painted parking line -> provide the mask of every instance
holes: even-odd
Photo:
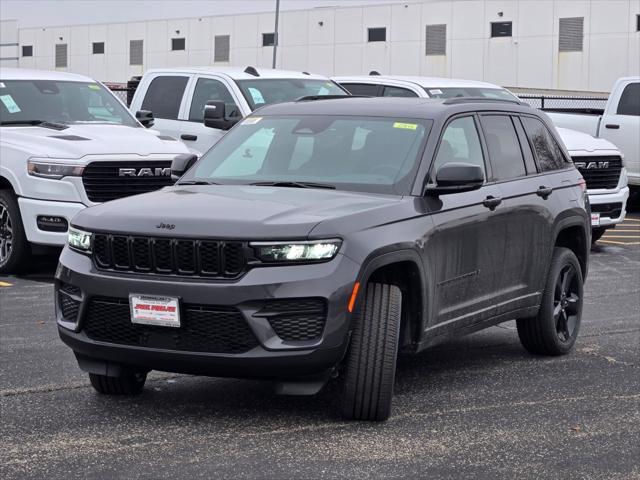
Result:
[[[622,242],[616,241],[599,239],[598,243],[614,244],[619,245],[640,245],[640,242]]]

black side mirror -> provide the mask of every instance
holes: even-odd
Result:
[[[207,127],[223,130],[228,130],[240,120],[240,117],[228,118],[225,111],[225,102],[221,101],[208,101],[205,106],[204,111],[204,125]]]
[[[176,182],[185,172],[191,168],[198,159],[197,155],[193,154],[181,154],[174,157],[171,166],[171,177],[172,181]]]
[[[155,122],[153,112],[146,110],[140,110],[135,113],[136,118],[145,128],[149,128],[153,126]]]
[[[436,173],[436,185],[426,187],[426,194],[438,195],[470,191],[481,188],[484,183],[484,171],[480,166],[467,163],[450,162],[452,163],[446,163],[439,168]]]

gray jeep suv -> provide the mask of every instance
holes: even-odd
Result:
[[[522,346],[534,354],[557,355],[569,353],[578,335],[590,242],[589,206],[584,183],[545,115],[518,102],[477,99],[308,99],[265,107],[236,124],[203,158],[177,157],[171,169],[181,179],[170,188],[85,209],[74,220],[56,275],[56,314],[61,338],[73,351],[98,393],[129,394],[141,392],[149,370],[272,380],[281,394],[314,394],[333,376],[340,382],[342,414],[351,419],[383,420],[390,416],[397,352],[414,353],[448,339],[516,318]],[[218,110],[221,122],[233,124]]]

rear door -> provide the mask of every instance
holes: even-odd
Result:
[[[225,79],[221,77],[202,75],[197,75],[193,80],[188,90],[186,106],[182,118],[181,132],[179,138],[189,147],[201,153],[205,152],[221,138],[225,131],[204,126],[204,109],[207,101],[225,101],[225,114],[230,117],[243,117],[238,100],[234,95],[232,90]]]
[[[149,110],[153,113],[155,118],[154,129],[159,131],[165,135],[169,135],[175,138],[180,138],[182,130],[182,123],[180,119],[180,114],[185,102],[185,94],[191,75],[187,74],[155,74],[150,78],[143,98],[139,108],[134,104],[134,109]]]

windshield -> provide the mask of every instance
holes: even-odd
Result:
[[[478,88],[472,87],[430,88],[424,87],[430,98],[445,98],[468,97],[496,99],[519,101],[519,99],[505,89],[497,88]]]
[[[349,95],[331,80],[297,79],[261,79],[257,79],[236,81],[239,87],[250,106],[252,110],[267,104],[287,102],[295,100],[301,97],[315,95]]]
[[[70,124],[88,123],[115,124],[138,127],[139,125],[124,106],[108,91],[102,86],[96,83],[72,82],[41,80],[8,80],[0,82],[0,123],[7,125],[24,123],[35,124],[39,122],[46,122]]]
[[[306,116],[249,116],[226,134],[183,178],[180,183],[198,182],[228,184],[268,184],[279,183],[291,187],[325,188],[393,194],[407,194],[410,190],[423,146],[429,131],[431,121],[400,118],[310,115]]]

